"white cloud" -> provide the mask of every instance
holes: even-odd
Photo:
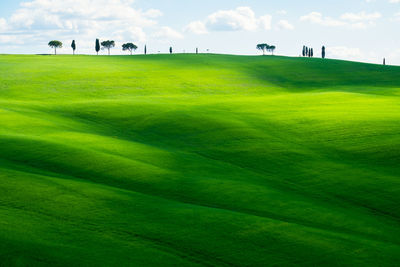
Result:
[[[184,30],[187,32],[191,32],[199,35],[202,34],[207,34],[208,32],[208,31],[205,24],[201,21],[193,21],[186,26]]]
[[[162,39],[162,41],[166,40],[175,39],[182,39],[183,37],[183,35],[169,27],[165,26],[159,30],[159,31],[154,34],[153,33],[153,37],[160,39]]]
[[[7,27],[7,22],[4,18],[0,18],[0,32],[6,31]]]
[[[279,29],[290,30],[294,30],[294,26],[291,24],[286,20],[280,20],[278,23],[278,27]]]
[[[305,21],[325,26],[331,26],[333,27],[338,26],[342,26],[346,23],[339,20],[334,19],[330,17],[324,17],[321,13],[317,12],[312,12],[300,18],[301,21]]]
[[[338,27],[345,26],[349,28],[358,29],[364,29],[370,26],[374,26],[376,20],[380,19],[382,16],[379,12],[370,13],[362,12],[358,13],[346,13],[342,15],[337,19],[331,17],[327,17],[318,12],[312,12],[304,16],[300,17],[300,20],[324,26],[333,27]]]
[[[162,16],[162,12],[156,9],[141,10],[133,7],[134,0],[33,0],[20,3],[20,8],[13,13],[8,20],[0,19],[0,42],[5,42],[18,35],[22,39],[29,40],[33,43],[39,43],[46,45],[49,39],[69,40],[76,39],[79,44],[90,43],[90,51],[92,51],[92,43],[95,38],[106,39],[113,39],[117,42],[129,41],[138,42],[145,42],[147,38],[146,32],[150,31],[155,32],[159,32],[166,31],[166,29],[158,26],[157,18]],[[170,30],[163,35],[174,35]],[[25,38],[33,34],[33,39]],[[8,32],[4,32],[6,27]]]
[[[255,31],[261,29],[267,30],[271,29],[271,23],[272,17],[268,15],[257,17],[254,12],[250,7],[239,7],[232,10],[221,10],[211,14],[205,20],[201,21],[194,21],[187,25],[185,29],[196,34],[203,34],[209,31]]]
[[[261,28],[265,30],[270,30],[271,28],[272,20],[272,16],[268,15],[264,15],[259,18],[259,23]]]
[[[340,18],[343,20],[352,21],[350,22],[365,21],[373,21],[378,19],[382,17],[382,16],[379,12],[369,13],[369,14],[365,12],[362,12],[358,13],[347,13],[343,14]]]
[[[253,11],[250,7],[239,7],[234,10],[222,10],[212,14],[208,18],[207,23],[208,27],[214,30],[225,30],[223,31],[232,30],[241,30],[252,31],[256,30],[258,26],[257,24],[257,20]]]
[[[332,58],[346,59],[357,60],[364,58],[365,56],[359,48],[351,48],[344,46],[338,46],[334,47],[328,47],[327,50],[327,55]]]

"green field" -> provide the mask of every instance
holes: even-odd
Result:
[[[0,265],[9,266],[88,266],[322,266],[398,266],[400,259],[400,68],[342,61],[300,58],[209,55],[89,56],[24,56],[2,55],[0,59]]]

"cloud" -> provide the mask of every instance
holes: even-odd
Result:
[[[133,7],[134,0],[32,0],[21,3],[19,8],[6,20],[0,18],[0,42],[8,42],[18,35],[20,39],[30,40],[33,43],[40,43],[44,45],[51,39],[68,40],[77,39],[79,44],[90,43],[96,38],[105,39],[113,39],[117,42],[129,41],[138,42],[144,42],[148,39],[146,32],[150,31],[155,32],[166,30],[162,27],[158,26],[157,18],[162,16],[162,12],[156,9],[141,10]]]
[[[193,21],[186,26],[184,30],[187,32],[191,32],[199,35],[202,34],[207,34],[208,32],[208,31],[205,24],[201,21]]]
[[[346,24],[345,22],[331,18],[332,17],[324,17],[321,13],[317,12],[312,12],[308,14],[301,17],[300,18],[301,21],[304,21],[325,26],[335,27],[338,26],[342,26]]]
[[[159,30],[159,31],[154,34],[153,33],[153,37],[160,39],[162,39],[162,41],[166,40],[177,39],[182,39],[183,37],[183,35],[169,27],[165,26]]]
[[[279,30],[280,29],[289,30],[294,30],[294,26],[291,24],[286,20],[280,20],[277,25],[278,25]]]
[[[194,21],[188,24],[185,28],[185,30],[197,34],[202,34],[206,33],[210,31],[255,31],[261,29],[267,30],[271,29],[271,23],[272,17],[269,15],[258,17],[257,18],[254,12],[250,7],[239,7],[232,10],[221,10],[211,14],[205,19],[202,21]]]
[[[361,12],[359,13],[346,13],[340,16],[342,17],[339,17],[343,20],[352,21],[350,22],[365,21],[373,21],[378,19],[382,17],[382,16],[379,12],[369,13],[369,14],[365,12]]]
[[[370,13],[362,12],[358,13],[346,13],[342,15],[337,19],[331,17],[327,17],[318,12],[312,12],[304,16],[300,17],[300,21],[304,21],[324,26],[331,27],[345,27],[357,29],[363,28],[367,28],[369,26],[374,26],[376,20],[380,19],[382,16],[379,12]]]
[[[266,30],[270,30],[271,28],[272,20],[272,16],[268,15],[266,15],[259,18],[259,24],[262,29]]]
[[[0,18],[0,33],[4,31],[6,31],[8,24],[7,26],[7,22],[4,18]]]
[[[327,47],[327,53],[328,57],[335,58],[343,59],[358,60],[365,58],[365,56],[363,52],[358,48],[352,48],[344,46],[336,46],[334,47]]]

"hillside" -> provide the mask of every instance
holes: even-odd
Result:
[[[400,68],[340,61],[302,58],[207,55],[92,56],[20,56],[0,55],[0,265],[32,265],[73,266],[77,264],[98,266],[286,266],[290,265],[395,266],[400,259]]]

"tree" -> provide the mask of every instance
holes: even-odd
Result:
[[[325,59],[326,53],[326,49],[324,45],[322,48],[322,58]]]
[[[386,65],[386,59],[384,57],[383,61],[383,65]]]
[[[97,54],[97,56],[100,50],[100,43],[99,39],[96,39],[95,48],[95,50]]]
[[[122,50],[125,51],[129,51],[132,56],[132,52],[136,50],[138,48],[135,44],[131,43],[127,43],[122,45]]]
[[[269,50],[272,54],[273,55],[274,55],[274,51],[276,48],[276,46],[272,45],[270,46],[268,46],[268,52]]]
[[[199,52],[198,48],[196,48],[196,54],[200,53]]]
[[[170,54],[174,53],[173,52],[173,48],[171,46],[169,50]]]
[[[306,46],[303,46],[302,55],[304,58],[306,55]]]
[[[257,50],[261,50],[263,53],[264,56],[265,54],[265,52],[268,46],[268,44],[262,43],[263,44],[258,44],[256,47]]]
[[[71,44],[71,47],[73,51],[73,55],[75,55],[76,45],[75,40],[73,40]]]
[[[108,55],[110,55],[110,49],[114,47],[115,47],[115,42],[112,40],[109,40],[101,42],[101,47],[102,45],[103,49],[107,49],[108,51]]]
[[[147,45],[145,45],[144,50],[144,54],[147,55]]]
[[[310,57],[313,57],[314,56],[313,52],[313,48],[311,48],[310,53]]]
[[[62,48],[62,42],[55,40],[54,41],[50,41],[49,44],[50,47],[53,48],[54,48],[54,55],[57,55],[57,48]]]
[[[57,40],[52,40],[54,41],[51,41],[48,43],[49,47],[54,48],[55,52],[55,55],[57,55],[57,48],[62,48],[62,44],[63,46],[62,42],[61,42]]]
[[[306,54],[305,52],[307,58],[309,55],[309,49],[310,48],[306,47]]]

